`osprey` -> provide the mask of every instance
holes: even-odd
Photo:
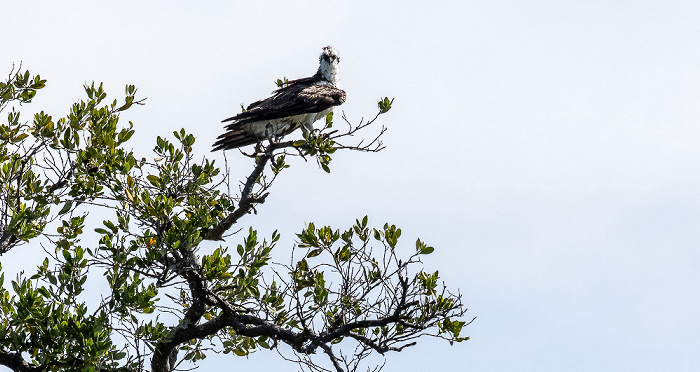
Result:
[[[337,88],[339,77],[339,54],[330,45],[323,49],[319,59],[320,65],[316,73],[310,77],[289,81],[275,91],[271,97],[250,104],[244,112],[221,121],[225,123],[231,122],[225,126],[227,132],[219,136],[212,151],[231,149],[257,143],[263,140],[282,137],[301,127],[307,131],[312,131],[314,122],[322,118],[332,111],[334,107],[343,104],[346,99],[346,92]]]

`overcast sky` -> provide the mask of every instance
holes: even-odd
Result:
[[[134,148],[146,157],[156,138],[183,127],[197,137],[197,154],[224,160],[220,153],[208,155],[210,145],[221,131],[220,120],[240,111],[239,105],[263,98],[273,90],[275,78],[300,78],[315,73],[321,47],[331,44],[341,53],[341,86],[349,96],[342,109],[355,123],[376,113],[376,101],[383,96],[395,97],[394,107],[379,123],[388,127],[386,150],[378,154],[338,153],[328,176],[312,162],[294,161],[257,214],[243,220],[266,236],[279,227],[287,250],[306,221],[344,228],[367,213],[371,224],[395,223],[402,228],[407,252],[418,235],[438,250],[426,259],[427,269],[438,269],[449,287],[461,289],[470,316],[479,318],[463,332],[472,340],[452,347],[432,340],[388,357],[387,371],[431,370],[500,371],[697,371],[700,367],[700,193],[700,1],[469,1],[415,1],[316,1],[104,2],[1,1],[0,68],[9,73],[14,61],[49,81],[29,109],[64,116],[73,102],[83,98],[83,82],[103,81],[112,99],[121,96],[125,84],[135,84],[148,104],[132,109],[122,117],[135,123]],[[260,352],[249,359],[214,356],[203,364],[239,370],[261,366],[276,370],[295,370],[275,354]],[[27,263],[29,246],[2,256],[3,267],[11,274]],[[231,152],[228,159],[243,172],[250,165]]]

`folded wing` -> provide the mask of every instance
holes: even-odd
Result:
[[[230,149],[256,143],[265,139],[283,136],[290,133],[301,126],[311,128],[311,124],[325,115],[335,107],[345,102],[347,93],[329,84],[310,84],[305,79],[294,82],[288,86],[279,89],[269,98],[252,103],[247,107],[246,111],[222,121],[229,124],[225,126],[227,132],[218,137],[217,141],[214,145],[214,151],[224,149]]]

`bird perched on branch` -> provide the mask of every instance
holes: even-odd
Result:
[[[314,122],[322,118],[332,111],[334,107],[343,104],[346,99],[346,92],[337,88],[339,77],[339,63],[340,59],[337,51],[330,46],[323,48],[319,60],[319,68],[313,76],[285,82],[268,98],[250,104],[245,111],[221,122],[228,123],[225,127],[227,132],[219,136],[212,151],[231,149],[258,143],[266,139],[272,139],[282,137],[301,127],[306,131],[312,131]]]

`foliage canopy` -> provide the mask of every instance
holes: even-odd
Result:
[[[138,156],[125,145],[134,134],[134,123],[120,124],[120,115],[139,103],[134,85],[127,85],[123,99],[109,101],[102,85],[85,85],[86,99],[73,104],[67,116],[57,119],[41,111],[29,122],[22,122],[16,106],[30,103],[46,80],[15,69],[0,86],[0,111],[7,111],[7,122],[0,124],[0,255],[12,249],[44,249],[47,256],[31,275],[20,275],[5,286],[4,273],[0,277],[0,364],[17,371],[143,371],[164,372],[191,367],[214,351],[241,357],[258,350],[275,349],[284,357],[297,362],[302,370],[357,371],[370,354],[404,350],[425,334],[440,337],[452,343],[466,340],[459,334],[465,325],[461,295],[450,293],[438,279],[438,273],[421,270],[421,257],[435,250],[419,239],[408,253],[400,242],[401,230],[393,225],[370,228],[367,216],[342,229],[308,223],[298,235],[287,264],[273,262],[270,255],[281,237],[276,231],[263,239],[252,227],[238,245],[227,234],[238,221],[264,202],[275,179],[288,167],[289,157],[314,158],[321,169],[330,172],[331,155],[340,150],[375,152],[382,149],[383,126],[372,140],[350,145],[343,142],[371,125],[391,108],[392,100],[381,99],[376,117],[353,126],[343,115],[347,130],[334,129],[332,113],[322,128],[296,142],[278,139],[258,144],[249,156],[253,169],[241,180],[239,190],[233,194],[230,174],[205,157],[195,162],[193,148],[195,137],[179,129],[170,138],[158,137],[152,159]],[[87,280],[104,280],[104,293],[96,294],[85,290]],[[223,241],[214,250],[208,241]]]

